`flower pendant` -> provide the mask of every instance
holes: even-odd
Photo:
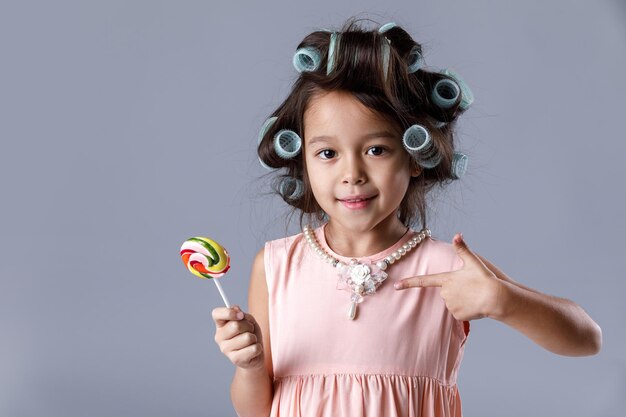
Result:
[[[349,264],[340,269],[337,289],[346,290],[351,292],[351,304],[348,315],[350,319],[355,319],[357,310],[357,304],[363,302],[363,296],[374,294],[376,290],[388,276],[384,271],[374,263],[368,261],[359,263],[356,259],[352,259]]]

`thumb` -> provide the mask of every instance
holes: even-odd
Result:
[[[471,250],[468,246],[463,237],[462,233],[457,233],[453,239],[453,245],[457,253],[465,263],[471,260],[470,258],[475,258],[475,256]]]
[[[457,254],[462,261],[464,266],[482,264],[481,260],[476,255],[469,247],[465,241],[463,237],[463,233],[457,233],[452,240],[452,245],[456,251]]]

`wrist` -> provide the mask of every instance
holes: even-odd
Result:
[[[500,321],[504,320],[510,313],[513,302],[513,290],[512,285],[502,280],[496,278],[494,285],[491,299],[492,301],[487,309],[486,316],[493,319]]]
[[[238,366],[237,368],[237,372],[238,372],[243,376],[247,377],[251,377],[268,376],[269,374],[267,370],[267,369],[263,363],[261,363],[261,364],[257,366],[244,368]]]

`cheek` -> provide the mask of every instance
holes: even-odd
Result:
[[[394,165],[395,169],[392,168],[393,175],[391,181],[398,186],[402,186],[403,187],[408,186],[411,176],[410,163],[406,160],[402,160],[395,164]],[[400,166],[402,168],[396,168]]]
[[[408,188],[411,177],[409,170],[407,169],[396,171],[393,176],[389,180],[387,186],[392,188],[398,194],[394,197],[399,200],[402,200]]]

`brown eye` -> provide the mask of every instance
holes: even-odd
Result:
[[[335,156],[335,151],[334,151],[330,149],[325,149],[321,151],[317,154],[322,156],[322,159],[330,159]]]
[[[379,156],[383,154],[386,150],[382,147],[378,146],[373,146],[375,147],[371,147],[368,149],[368,153],[370,150],[374,156]]]

